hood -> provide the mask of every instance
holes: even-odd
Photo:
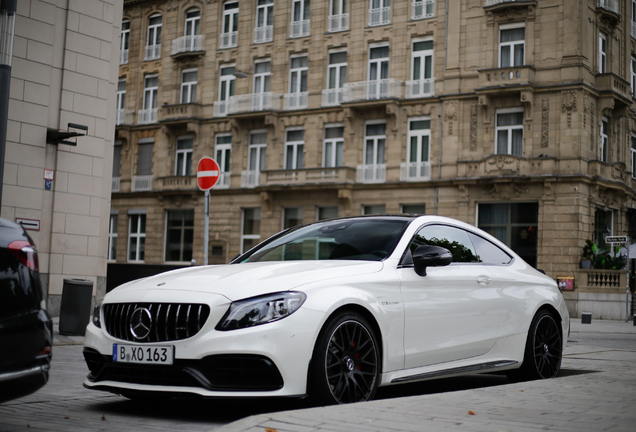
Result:
[[[275,292],[299,289],[306,285],[321,281],[344,278],[378,272],[383,268],[383,262],[359,261],[327,260],[323,261],[295,261],[244,263],[218,266],[192,267],[168,272],[131,282],[117,288],[113,293],[126,292],[127,296],[134,295],[133,292],[140,291],[140,296],[147,297],[148,290],[159,291],[183,291],[222,295],[232,301]]]

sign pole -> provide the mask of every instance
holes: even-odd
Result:
[[[203,264],[207,266],[208,264],[208,255],[209,233],[209,200],[210,194],[208,188],[205,192],[205,204],[204,234],[204,260]]]

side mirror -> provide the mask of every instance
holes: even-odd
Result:
[[[452,262],[452,255],[450,251],[444,248],[437,246],[423,245],[416,248],[412,255],[415,272],[420,276],[426,276],[426,267],[446,266]]]

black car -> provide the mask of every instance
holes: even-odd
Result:
[[[53,337],[51,318],[46,309],[38,271],[38,257],[34,244],[22,226],[4,219],[0,218],[0,402],[30,394],[45,385],[48,381]]]

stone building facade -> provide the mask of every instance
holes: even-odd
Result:
[[[82,279],[92,281],[94,295],[104,294],[106,288],[107,246],[115,121],[115,100],[119,63],[118,45],[123,5],[123,0],[19,0],[17,4],[12,62],[1,214],[3,218],[24,223],[38,250],[40,275],[48,298],[48,308],[54,317],[59,314],[64,279]],[[63,139],[69,131],[82,135],[75,138]]]
[[[530,263],[553,277],[576,275],[575,285],[585,286],[578,272],[583,245],[588,237],[603,245],[605,236],[634,234],[636,125],[633,97],[636,90],[636,22],[632,0],[460,0],[454,1],[414,0],[225,0],[124,0],[120,60],[109,258],[114,263],[187,265],[191,259],[203,260],[204,193],[197,189],[196,163],[203,156],[215,157],[221,166],[220,182],[211,190],[209,262],[223,264],[256,243],[289,226],[323,218],[374,213],[422,213],[449,216],[478,226],[503,240]],[[572,313],[578,313],[577,297],[571,292]]]

